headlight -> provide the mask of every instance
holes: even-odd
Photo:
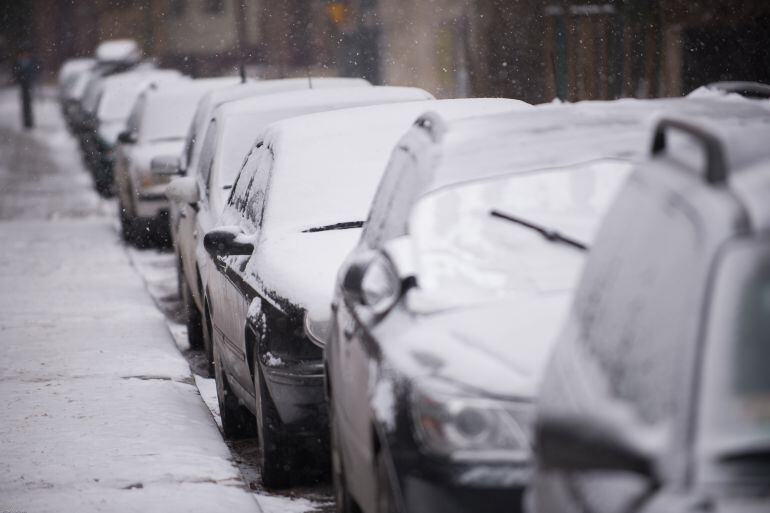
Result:
[[[364,303],[372,309],[377,314],[382,314],[388,311],[399,299],[401,292],[401,284],[397,273],[391,262],[383,254],[377,254],[370,263],[366,269],[361,280],[361,293]]]
[[[170,181],[170,177],[163,175],[158,175],[150,172],[143,175],[141,179],[141,184],[142,188],[147,188],[155,186],[164,185],[168,184]]]
[[[531,403],[479,398],[464,394],[456,388],[439,381],[432,380],[415,383],[412,392],[412,414],[417,437],[427,451],[456,460],[525,462],[531,458],[531,428],[535,409]]]
[[[330,319],[318,320],[312,320],[306,311],[304,318],[304,330],[305,334],[310,340],[312,342],[319,347],[323,348],[326,346],[330,329]]]

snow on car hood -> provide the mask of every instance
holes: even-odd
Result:
[[[336,275],[340,265],[358,241],[361,229],[353,228],[304,233],[304,232],[272,233],[259,241],[256,252],[249,262],[248,276],[258,276],[259,282],[255,287],[264,291],[266,297],[277,296],[305,310],[312,321],[325,322],[331,315],[330,306],[334,290]]]
[[[126,120],[121,120],[117,121],[105,121],[99,124],[98,135],[101,140],[110,146],[114,146],[117,142],[117,137],[125,128],[126,124]]]
[[[446,380],[466,389],[488,395],[506,398],[531,399],[536,395],[544,369],[561,326],[561,320],[567,315],[573,292],[562,292],[534,298],[529,294],[461,309],[455,309],[427,316],[411,316],[405,320],[406,311],[402,309],[373,330],[374,336],[385,343],[379,344],[387,360],[393,363],[400,373],[411,379],[426,376]]]
[[[142,144],[132,145],[130,152],[130,157],[133,165],[142,170],[149,172],[152,159],[159,156],[170,155],[180,155],[185,141],[182,139],[171,141],[153,142]]]

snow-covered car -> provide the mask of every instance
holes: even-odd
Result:
[[[124,130],[133,105],[143,90],[151,85],[172,80],[185,79],[179,71],[149,67],[137,67],[128,72],[120,73],[104,77],[95,84],[94,91],[84,97],[83,109],[88,130],[81,135],[82,147],[85,157],[93,176],[96,188],[101,193],[107,195],[111,193],[113,181],[113,164],[118,135]]]
[[[96,80],[106,76],[127,71],[141,64],[141,51],[134,40],[109,40],[98,45],[95,51],[95,58],[92,66],[85,66],[78,71],[73,73],[73,79],[63,92],[65,117],[71,130],[77,134],[83,130],[89,130],[86,125],[87,117],[83,111],[82,102],[88,86]]]
[[[215,163],[210,172],[200,166],[200,157],[207,132],[216,111],[219,107],[239,100],[290,91],[314,89],[369,87],[369,83],[362,79],[330,77],[326,78],[312,77],[311,78],[271,80],[244,83],[210,91],[201,99],[190,127],[180,161],[175,163],[173,157],[166,171],[175,174],[184,174],[197,180],[197,188],[205,191],[209,187],[204,176],[210,174],[208,180],[227,181],[214,177],[223,163],[222,158],[215,158]],[[202,282],[206,274],[200,272],[196,252],[201,240],[198,235],[210,229],[218,218],[229,193],[227,189],[219,189],[212,197],[209,191],[201,195],[201,202],[196,207],[184,201],[179,202],[171,201],[169,206],[171,233],[176,255],[179,292],[185,307],[189,341],[192,347],[204,346],[203,332],[201,324],[203,308]],[[248,147],[231,155],[230,138],[224,139],[222,130],[218,130],[218,134],[209,138],[209,145],[227,144],[228,163],[224,171],[233,180],[249,147],[266,123],[257,123],[245,126],[243,134],[232,132],[233,144],[246,143]],[[285,107],[276,106],[280,113]],[[210,344],[205,344],[210,355]],[[233,169],[230,164],[230,159],[235,164]],[[187,184],[187,190],[193,185]],[[277,115],[274,111],[270,116]]]
[[[57,79],[57,93],[63,114],[66,114],[66,91],[76,79],[77,75],[93,67],[96,61],[92,58],[73,58],[65,61],[60,68]]]
[[[559,324],[564,316],[584,260],[583,251],[615,191],[645,148],[649,115],[681,109],[710,115],[718,104],[731,104],[714,99],[601,102],[539,106],[531,110],[445,123],[433,115],[423,119],[399,142],[378,190],[361,239],[340,269],[333,305],[334,316],[325,353],[332,425],[332,458],[336,495],[343,511],[377,512],[382,504],[394,504],[398,511],[517,511],[531,471],[530,429],[537,386]]]
[[[757,102],[735,101],[730,108],[716,107],[710,120],[670,112],[654,125],[650,155],[637,169],[619,194],[600,229],[542,382],[535,425],[536,469],[531,488],[531,513],[634,511],[642,513],[759,512],[768,510],[768,424],[770,420],[770,210],[767,199],[770,192],[770,110]]]
[[[418,115],[435,103],[422,101],[346,109],[298,117],[276,123],[256,143],[243,166],[218,227],[204,235],[204,246],[214,260],[206,291],[207,314],[212,328],[216,379],[223,430],[231,437],[245,433],[248,419],[256,414],[264,484],[271,487],[286,486],[302,468],[299,464],[303,451],[325,450],[327,430],[321,343],[303,331],[306,318],[327,318],[337,268],[354,243],[393,145]],[[412,90],[413,99],[430,96],[419,90]]]
[[[151,164],[154,157],[172,154],[179,155],[183,149],[185,137],[199,100],[209,90],[235,83],[237,79],[228,77],[211,79],[181,80],[152,84],[139,95],[126,122],[126,129],[119,134],[114,169],[114,177],[123,239],[143,244],[153,241],[165,241],[168,237],[168,202],[165,195],[165,189],[170,177],[151,172]]]
[[[209,274],[206,269],[210,260],[198,234],[204,234],[213,228],[221,215],[232,185],[244,160],[256,139],[267,126],[280,120],[305,114],[402,100],[415,95],[415,90],[383,87],[354,88],[332,88],[295,91],[249,98],[225,104],[214,111],[205,135],[200,158],[194,175],[177,178],[169,185],[170,197],[178,208],[180,220],[175,241],[181,258],[181,265],[193,272],[181,283],[181,295],[187,316],[188,334],[191,345],[205,348],[210,371],[213,371],[213,352],[209,330],[205,327],[203,291]],[[428,93],[420,92],[416,95],[422,100]]]

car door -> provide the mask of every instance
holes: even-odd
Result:
[[[341,431],[345,440],[342,444],[343,457],[347,469],[372,468],[374,462],[371,450],[373,446],[372,431],[371,402],[379,375],[379,359],[378,340],[372,336],[371,327],[360,322],[355,303],[343,300],[337,306],[337,347],[332,357],[336,360],[332,363],[340,383],[334,383],[334,399]],[[416,162],[408,145],[398,145],[392,156],[377,192],[360,241],[348,261],[363,253],[379,250],[392,238],[403,234],[409,206],[403,199],[411,196],[411,188],[415,186]],[[361,501],[368,502],[373,496],[374,490],[370,472],[349,472],[347,478],[353,494]]]
[[[232,288],[228,271],[234,263],[237,257],[210,257],[203,246],[203,241],[199,235],[196,259],[202,264],[201,271],[204,276],[204,287],[208,298],[212,324],[213,335],[221,342],[220,349],[220,356],[227,373],[234,376],[242,358],[241,353],[235,345],[234,338],[237,328],[233,326],[236,322],[234,311]],[[241,171],[226,206],[218,220],[211,225],[222,226],[236,225],[240,227],[246,222],[244,208],[253,179],[252,168],[248,161]],[[204,216],[198,216],[202,220]]]
[[[249,363],[253,356],[246,350],[246,325],[249,307],[258,294],[254,284],[255,279],[248,264],[253,255],[232,257],[226,270],[228,289],[227,294],[230,301],[233,322],[227,336],[231,338],[234,358],[233,375],[243,388],[253,394],[254,386]],[[259,251],[258,236],[265,196],[273,159],[271,150],[258,143],[248,157],[244,168],[250,177],[247,193],[241,208],[244,221],[242,227],[245,235],[251,237],[255,244],[254,254]]]

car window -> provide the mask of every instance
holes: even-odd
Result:
[[[399,144],[394,151],[376,193],[365,228],[362,239],[369,248],[378,248],[389,240],[405,234],[411,209],[417,198],[429,184],[432,178],[433,169],[431,152],[417,151],[410,144]]]
[[[138,134],[141,121],[141,117],[143,112],[146,101],[146,95],[141,95],[135,103],[129,116],[126,125],[128,131],[134,134]]]
[[[521,219],[559,233],[582,244],[591,244],[603,215],[631,170],[630,162],[607,160],[578,166],[527,173],[513,173],[506,176],[472,181],[446,186],[428,194],[417,201],[409,218],[409,239],[414,251],[414,262],[419,294],[410,295],[410,307],[431,310],[507,299],[535,302],[542,297],[571,293],[577,285],[585,259],[586,252],[561,241],[548,240],[539,233],[503,216]]]
[[[212,120],[209,126],[202,144],[201,154],[199,161],[198,170],[203,182],[206,186],[205,192],[207,197],[209,194],[209,182],[215,154],[217,135],[217,125],[215,120]]]
[[[235,209],[241,217],[245,218],[249,191],[254,180],[254,176],[259,162],[261,143],[258,143],[251,151],[247,157],[234,185],[228,204],[231,208]]]
[[[249,189],[246,211],[247,218],[256,226],[261,226],[264,203],[273,162],[273,151],[267,146],[262,146],[257,150],[256,161],[256,167],[252,182]]]
[[[770,375],[767,371],[767,363],[770,359],[770,240],[742,239],[731,242],[724,250],[718,266],[708,316],[704,366],[702,375],[703,391],[699,433],[702,448],[707,454],[724,458],[729,455],[736,459],[755,452],[770,450]]]
[[[609,212],[594,246],[573,305],[573,312],[578,324],[578,344],[583,347],[583,354],[592,355],[598,365],[612,398],[632,406],[638,418],[649,424],[660,424],[671,418],[677,408],[680,391],[684,389],[687,347],[697,322],[698,310],[694,291],[700,283],[701,277],[696,271],[700,256],[697,228],[687,214],[670,201],[652,193],[640,182],[632,178]],[[664,266],[659,252],[665,252]]]

